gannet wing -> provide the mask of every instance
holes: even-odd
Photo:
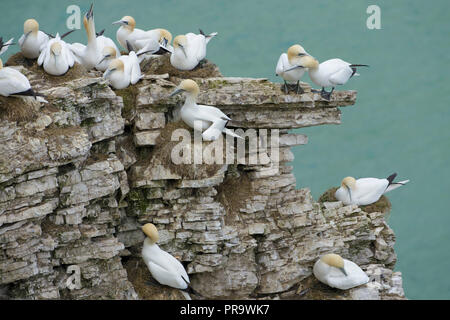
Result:
[[[353,197],[358,201],[364,203],[372,203],[377,201],[385,191],[389,183],[387,179],[367,178],[357,179],[356,186],[356,190],[352,193],[352,197]]]
[[[153,260],[148,262],[148,267],[153,277],[161,284],[169,286],[174,288],[183,289],[187,288],[187,285],[183,280],[180,275],[175,273],[171,272],[159,264],[156,264]]]
[[[391,191],[396,189],[404,185],[410,181],[411,180],[403,180],[405,181],[395,182],[394,182],[387,187],[384,193],[384,194]]]
[[[19,38],[18,43],[21,47],[22,47],[25,40],[25,35],[24,34]]]
[[[131,75],[131,84],[136,84],[141,78],[141,72],[138,58],[135,52],[133,51],[129,53],[129,58],[128,63],[132,64],[131,65],[131,71],[130,69]]]
[[[353,74],[353,70],[348,66],[343,66],[343,67],[334,73],[329,76],[329,80],[332,84],[337,85],[343,85],[350,79]]]
[[[211,126],[202,133],[203,140],[208,141],[213,141],[219,138],[222,134],[224,130],[225,126],[228,121],[228,120],[219,119],[217,120],[211,124]]]
[[[279,75],[280,75],[285,72],[288,68],[289,64],[288,57],[286,53],[282,53],[284,54],[281,54],[278,60],[276,68],[276,74]]]
[[[7,51],[9,46],[11,45],[14,39],[15,38],[11,38],[11,39],[4,43],[3,42],[3,47],[0,47],[0,55]]]
[[[63,50],[63,54],[69,66],[69,67],[73,67],[73,66],[75,62],[75,58],[72,52],[69,48],[67,44],[68,43],[63,42],[62,44]]]
[[[231,120],[228,116],[224,114],[221,110],[213,106],[199,105],[199,110],[196,115],[196,117],[200,120],[204,120],[209,121],[214,123],[216,121],[220,119],[226,120],[227,121]]]
[[[206,40],[205,36],[201,35],[197,35],[193,33],[187,33],[186,36],[188,43],[188,51],[190,51],[197,60],[200,61],[206,56]]]
[[[41,45],[40,50],[41,51],[37,61],[38,65],[41,66],[47,59],[47,57],[49,54],[50,49],[51,45],[55,40],[52,39],[45,43]]]
[[[7,95],[15,94],[26,91],[30,89],[30,85],[28,80],[23,74],[18,71],[14,69],[10,69],[4,68],[0,80],[0,84],[1,92]]]

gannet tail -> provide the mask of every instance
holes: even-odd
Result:
[[[236,134],[231,130],[227,128],[224,128],[223,132],[226,134],[236,138],[243,139],[245,139]]]
[[[192,300],[192,299],[189,294],[190,293],[188,293],[184,291],[180,290],[180,291],[187,301],[188,300]]]
[[[394,182],[395,177],[396,179],[397,173],[394,173],[387,178],[387,179],[389,183],[387,188],[386,189],[384,193],[386,193],[395,189],[403,185],[404,185],[410,181],[411,180],[406,180],[398,182]]]
[[[351,76],[350,77],[350,78],[354,76],[358,76],[361,75],[356,72],[357,71],[357,67],[369,67],[369,65],[361,64],[352,64],[348,66],[351,68],[353,72]]]
[[[202,29],[199,29],[200,34],[205,36],[206,40],[206,44],[207,43],[214,37],[219,33],[215,32],[209,34],[205,34]]]

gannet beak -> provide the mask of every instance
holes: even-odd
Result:
[[[180,45],[179,46],[187,59],[187,55],[186,52],[184,48],[184,46]]]
[[[299,65],[296,66],[291,68],[285,71],[286,72],[299,68],[305,68],[303,66]]]
[[[348,275],[344,268],[339,268],[344,274],[345,276],[349,276]]]
[[[91,4],[91,6],[89,10],[86,14],[86,17],[88,20],[92,18],[93,16],[93,4]]]
[[[113,71],[109,69],[107,69],[103,75],[103,79],[104,77],[106,79],[108,75]]]
[[[32,32],[33,31],[29,31],[29,32],[25,34],[25,41],[28,37]]]
[[[112,55],[105,55],[100,61],[98,64],[100,64],[106,59]]]
[[[352,195],[350,187],[347,186],[347,187],[349,194],[350,202],[354,202],[352,200]]]
[[[170,97],[172,97],[184,91],[184,90],[180,88],[176,88],[169,96]]]
[[[120,20],[115,22],[112,23],[114,26],[115,24],[126,25],[126,21]]]

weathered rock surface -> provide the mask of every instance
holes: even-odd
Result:
[[[160,246],[185,263],[198,299],[236,298],[292,299],[404,299],[400,272],[392,272],[396,261],[394,249],[395,235],[384,220],[386,210],[365,211],[355,206],[343,206],[341,202],[315,202],[308,189],[295,189],[296,181],[288,162],[294,160],[290,147],[307,144],[307,136],[289,133],[288,129],[340,123],[340,107],[355,104],[356,91],[336,91],[330,103],[311,91],[307,84],[302,83],[305,95],[284,95],[279,86],[264,79],[222,78],[214,65],[207,63],[193,73],[170,74],[165,56],[144,67],[152,72],[135,86],[115,93],[95,71],[65,82],[51,83],[39,76],[37,69],[20,67],[39,91],[47,95],[49,105],[37,107],[33,101],[19,102],[10,97],[11,105],[22,104],[25,110],[36,110],[38,116],[25,120],[11,116],[12,112],[0,112],[0,290],[10,298],[47,299],[180,299],[179,292],[171,289],[152,290],[142,285],[142,280],[151,276],[139,258],[144,236],[140,229],[141,224],[152,222],[160,229]],[[259,146],[267,151],[265,164],[248,164],[254,150],[246,150],[244,163],[238,159],[227,165],[176,165],[166,161],[172,147],[168,138],[173,131],[184,126],[177,124],[182,97],[166,98],[182,78],[198,75],[206,78],[196,78],[201,88],[200,103],[218,106],[231,117],[229,128],[261,129]],[[368,284],[345,292],[323,286],[312,275],[312,266],[321,254],[335,252],[359,264],[372,279]],[[274,150],[271,142],[279,134],[279,158],[268,158]],[[80,287],[70,286],[74,268],[80,272]],[[2,110],[8,111],[8,100],[2,99]]]

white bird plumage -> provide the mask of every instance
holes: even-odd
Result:
[[[1,37],[0,37],[0,55],[1,55],[7,51],[8,49],[13,43],[14,38],[12,38],[5,42],[3,42],[3,38]]]
[[[201,30],[201,34],[188,33],[185,35],[178,35],[174,40],[173,47],[173,51],[171,55],[170,60],[172,66],[180,70],[191,70],[195,68],[206,56],[207,48],[206,50],[207,45],[212,38],[217,35],[217,31],[206,36]]]
[[[15,69],[11,67],[3,67],[3,63],[0,58],[0,95],[7,97],[11,96],[26,97],[34,97],[37,101],[47,103],[47,101],[42,97],[38,95],[32,89],[28,79],[22,73]]]
[[[301,78],[304,74],[308,68],[303,67],[302,62],[304,56],[309,56],[302,46],[297,44],[292,46],[288,49],[287,53],[282,53],[279,58],[277,63],[276,70],[276,75],[281,76],[284,80],[284,90],[287,95],[289,90],[288,85],[292,84],[296,84],[296,93],[304,93],[300,86],[299,82]]]
[[[366,178],[356,179],[352,177],[347,177],[342,180],[340,188],[335,193],[336,200],[342,201],[346,205],[354,204],[359,205],[368,205],[374,203],[379,200],[382,195],[399,187],[409,182],[409,180],[406,180],[398,182],[394,182],[396,175],[395,173],[386,179],[370,178]]]
[[[225,127],[230,118],[219,109],[213,106],[199,105],[196,103],[199,92],[199,88],[197,83],[190,79],[184,79],[179,85],[169,96],[173,96],[179,93],[186,92],[186,99],[181,109],[180,114],[183,121],[190,127],[203,132],[202,135],[204,141],[213,141],[219,138],[222,133],[238,138],[243,139],[231,130]]]
[[[39,30],[39,26],[38,22],[34,19],[29,19],[24,22],[24,34],[20,37],[18,42],[20,46],[22,54],[25,58],[32,59],[36,59],[40,56],[41,49],[49,40],[49,36],[43,32]]]
[[[143,259],[153,278],[161,284],[182,290],[188,289],[190,282],[188,274],[182,264],[174,257],[160,248],[156,243],[159,239],[158,230],[153,224],[148,223],[141,227],[146,236],[141,253]],[[185,297],[190,300],[190,296],[186,292],[182,291]]]
[[[43,44],[40,54],[37,61],[39,66],[43,66],[44,70],[49,74],[56,76],[64,75],[75,63],[75,58],[67,43],[62,40],[58,33],[56,37]]]
[[[343,258],[336,254],[328,254],[323,256],[314,264],[313,271],[315,277],[321,282],[331,287],[345,290],[367,283],[369,279],[365,272],[356,264],[349,260]]]
[[[103,75],[103,77],[110,80],[112,86],[116,89],[123,89],[127,87],[131,84],[136,84],[142,77],[139,60],[135,52],[131,51],[128,55],[123,55],[119,58],[111,61],[108,67]]]

